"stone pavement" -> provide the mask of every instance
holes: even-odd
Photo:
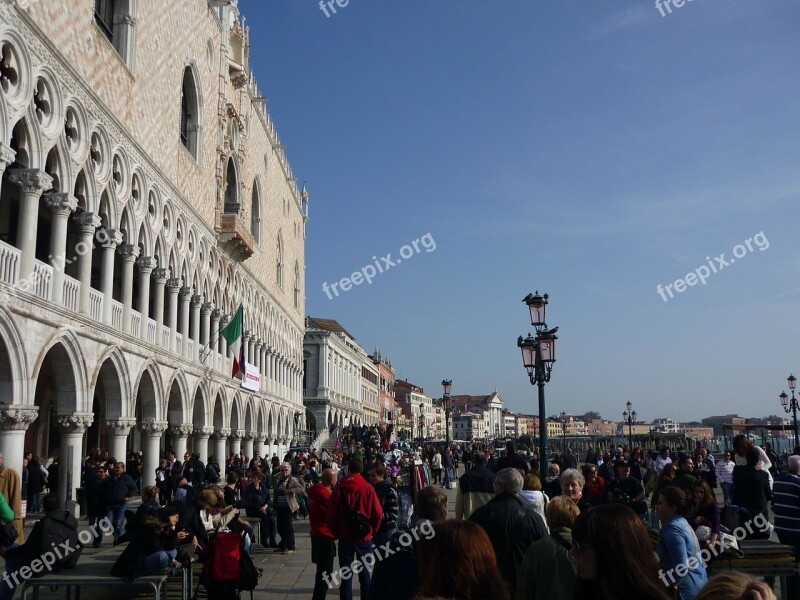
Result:
[[[292,555],[275,554],[272,550],[254,546],[252,555],[256,565],[265,571],[253,596],[254,600],[307,600],[312,596],[316,567],[311,561],[311,550],[308,521],[301,519],[294,522],[297,552]],[[85,600],[125,600],[148,597],[143,587],[129,590],[116,586],[112,591],[89,587],[81,592],[81,598]],[[110,538],[106,536],[106,540],[100,549],[86,548],[82,555],[91,556],[99,553],[117,555],[123,549],[110,547]],[[41,600],[60,600],[65,597],[64,590],[51,591],[43,587],[40,596]],[[180,598],[180,584],[176,580],[168,587],[168,600],[176,600]],[[455,513],[455,490],[446,490],[448,497],[448,508],[451,518]],[[353,584],[354,597],[361,598],[357,576]],[[328,598],[338,598],[338,588],[332,588],[328,594]],[[199,565],[195,572],[194,584],[190,596],[194,593],[200,569]],[[78,522],[81,529],[87,528],[87,522],[85,517]],[[33,522],[30,518],[26,524],[26,535],[30,532]],[[21,598],[21,592],[17,591],[15,598]],[[249,599],[249,594],[245,593],[241,598]],[[206,597],[201,591],[200,598]],[[333,565],[338,569],[338,561]],[[109,564],[113,563],[109,555]]]

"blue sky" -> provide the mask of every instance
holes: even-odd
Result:
[[[733,411],[749,417],[779,413],[778,396],[791,370],[800,373],[800,209],[800,35],[800,4],[793,0],[693,0],[663,18],[651,1],[354,0],[327,18],[314,0],[239,0],[251,30],[251,62],[298,179],[307,181],[311,201],[306,252],[307,315],[337,319],[370,353],[376,345],[392,360],[398,374],[438,397],[442,378],[453,378],[453,394],[486,394],[496,388],[512,411],[536,412],[535,393],[522,367],[516,337],[531,329],[522,297],[536,289],[550,293],[548,324],[560,327],[558,357],[547,391],[548,413],[596,411],[617,419],[629,400],[644,420],[667,416],[683,420]],[[436,251],[420,253],[331,300],[321,289],[391,252],[395,260],[401,247],[428,233],[435,239]],[[761,232],[770,246],[746,251],[737,261],[664,303],[655,286],[670,284],[724,252],[729,261],[734,247]]]

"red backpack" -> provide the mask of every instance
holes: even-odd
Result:
[[[242,548],[242,537],[240,533],[227,533],[221,532],[216,534],[212,542],[204,549],[202,558],[203,566],[200,581],[203,585],[225,582],[237,581],[239,577],[240,563]]]

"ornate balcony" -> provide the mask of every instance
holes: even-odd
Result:
[[[254,253],[255,245],[255,241],[247,225],[235,214],[221,214],[219,222],[219,246],[234,258],[240,261],[247,259]]]

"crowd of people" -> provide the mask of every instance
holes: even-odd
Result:
[[[483,445],[428,443],[417,446],[392,441],[391,425],[337,429],[334,449],[289,452],[282,458],[230,454],[221,465],[210,455],[204,464],[198,454],[166,452],[155,474],[155,485],[141,487],[141,456],[133,452],[123,462],[96,451],[86,461],[81,481],[90,527],[107,518],[113,529],[112,544],[127,544],[111,572],[128,579],[156,572],[172,573],[221,529],[240,534],[247,554],[260,531],[260,545],[286,555],[296,552],[294,521],[309,518],[312,560],[317,566],[312,600],[320,600],[336,585],[342,600],[352,599],[352,578],[358,576],[363,597],[379,600],[409,600],[413,598],[503,599],[636,598],[773,598],[769,583],[729,574],[708,579],[706,558],[730,550],[720,543],[746,522],[758,524],[746,534],[751,538],[769,538],[774,530],[781,542],[800,549],[800,455],[789,456],[785,473],[771,449],[755,446],[745,435],[733,439],[733,448],[717,460],[702,447],[689,451],[624,449],[588,452],[582,466],[572,451],[556,457],[543,471],[535,455],[508,442],[502,453]],[[22,486],[18,475],[5,468],[0,454],[0,517],[17,524]],[[67,539],[76,527],[52,493],[36,500]],[[53,482],[33,455],[25,463],[28,499],[33,504],[31,481],[41,474],[42,495]],[[40,541],[21,546],[21,538],[6,549],[7,565],[25,565]],[[456,487],[455,515],[448,515],[447,488]],[[140,493],[142,500],[136,511],[129,510],[129,500]],[[789,577],[790,598],[798,598],[797,581]],[[95,547],[103,544],[103,530],[93,528]]]

